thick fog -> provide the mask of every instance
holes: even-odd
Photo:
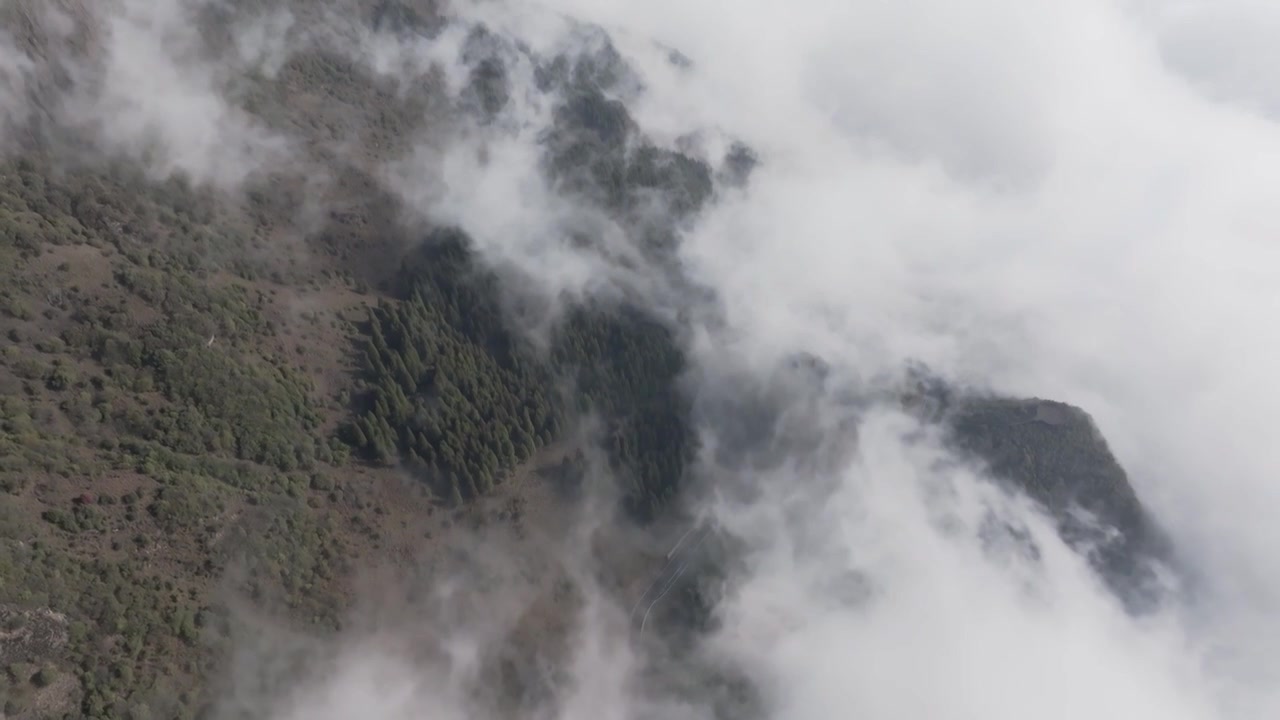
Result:
[[[754,572],[727,602],[721,650],[748,659],[779,717],[1270,717],[1280,710],[1280,535],[1271,519],[1280,507],[1274,420],[1280,389],[1273,376],[1280,335],[1269,320],[1280,307],[1280,224],[1272,212],[1280,179],[1280,131],[1267,93],[1277,80],[1267,38],[1276,14],[1262,3],[803,2],[793,3],[630,2],[550,2],[567,16],[601,23],[642,74],[645,91],[630,107],[642,128],[670,143],[692,128],[744,140],[762,159],[747,191],[724,195],[685,237],[680,256],[685,268],[722,300],[729,331],[696,344],[701,365],[768,368],[796,351],[808,351],[858,377],[892,374],[914,359],[959,382],[1076,403],[1093,414],[1142,496],[1189,562],[1193,588],[1153,617],[1129,618],[1106,595],[1081,561],[1048,535],[1035,570],[978,551],[976,518],[994,502],[982,480],[930,462],[937,446],[916,439],[892,413],[865,420],[856,456],[838,471],[838,488],[796,477],[769,477],[770,488],[828,487],[800,524],[821,529],[817,551],[789,553],[797,527],[770,514],[787,502],[768,495],[763,507],[721,507],[757,544]],[[863,605],[841,606],[805,584],[833,561],[865,574],[878,591]],[[522,10],[486,4],[490,24],[528,33]],[[458,217],[483,217],[494,198],[452,196]],[[497,163],[484,171],[508,183],[527,170]],[[504,251],[519,240],[497,230],[487,239]],[[692,65],[671,65],[663,46],[679,48]],[[944,534],[937,513],[960,515]]]
[[[947,451],[935,431],[889,406],[858,414],[855,447],[837,399],[820,397],[795,410],[820,431],[810,449],[830,462],[799,456],[735,481],[759,492],[710,494],[700,508],[743,544],[743,566],[716,611],[719,625],[696,652],[747,674],[769,718],[1194,718],[1228,720],[1280,717],[1280,443],[1275,442],[1280,401],[1280,215],[1280,13],[1269,3],[1240,0],[1026,2],[1022,0],[832,0],[455,2],[445,12],[456,21],[433,38],[353,31],[335,8],[330,33],[296,31],[286,10],[247,14],[232,53],[191,58],[193,13],[209,4],[124,1],[107,13],[104,61],[92,93],[69,97],[57,110],[109,148],[148,161],[158,174],[184,173],[217,187],[233,187],[291,154],[294,140],[240,110],[236,77],[271,71],[291,49],[327,44],[406,84],[440,62],[447,93],[461,97],[470,66],[465,37],[480,22],[502,39],[512,99],[490,124],[447,128],[377,171],[422,216],[464,227],[491,264],[517,269],[551,297],[630,291],[665,313],[686,303],[663,270],[633,251],[618,223],[547,183],[539,158],[555,98],[538,93],[527,53],[592,52],[599,39],[566,19],[601,25],[635,74],[620,92],[638,126],[661,146],[684,148],[716,165],[731,141],[743,141],[760,159],[746,187],[725,186],[683,231],[675,258],[686,280],[715,296],[715,322],[695,314],[682,329],[696,377],[765,379],[800,352],[819,357],[852,387],[869,389],[920,362],[956,385],[1066,401],[1089,411],[1183,563],[1182,576],[1155,611],[1133,616],[1030,502],[1009,495]],[[461,624],[430,662],[364,637],[269,705],[276,718],[478,716],[489,713],[464,692],[480,634]],[[654,690],[639,677],[648,650],[628,634],[626,612],[592,587],[590,561],[572,558],[584,598],[560,696],[526,713],[569,720],[712,716],[709,696]],[[27,116],[23,90],[36,65],[0,33],[0,130]],[[1030,537],[1035,545],[988,536],[991,518]],[[699,431],[710,448],[727,430],[708,412]],[[718,460],[708,451],[696,472],[715,478]],[[589,251],[565,239],[577,233],[598,238]]]

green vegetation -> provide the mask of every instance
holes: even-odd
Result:
[[[553,438],[559,424],[535,368],[514,356],[506,366],[446,321],[449,309],[427,304],[418,291],[408,301],[381,305],[372,311],[369,326],[371,330],[363,362],[371,383],[365,410],[349,430],[353,444],[381,463],[392,463],[401,454],[418,466],[443,476],[442,491],[454,504],[489,491],[502,476]]]
[[[241,586],[253,596],[272,597],[310,621],[331,626],[341,605],[335,579],[342,574],[340,537],[323,511],[335,486],[328,477],[345,462],[347,448],[327,431],[341,404],[317,394],[313,382],[287,353],[291,345],[349,329],[304,327],[304,338],[283,324],[275,286],[253,280],[270,274],[269,265],[246,260],[253,237],[208,202],[200,201],[180,183],[152,184],[134,175],[105,168],[46,173],[35,156],[0,166],[0,490],[6,493],[0,536],[0,611],[33,612],[46,608],[66,616],[63,630],[14,649],[40,665],[23,683],[8,682],[6,701],[12,714],[42,692],[71,692],[72,716],[125,717],[153,704],[156,679],[164,676],[175,688],[175,707],[190,712],[201,702],[195,681],[210,669],[212,591],[234,564],[243,568]]]
[[[696,448],[689,421],[689,407],[677,384],[685,362],[669,329],[631,308],[580,310],[571,313],[555,338],[552,355],[557,366],[574,370],[577,382],[576,409],[601,413],[607,425],[605,443],[612,465],[624,477],[624,503],[639,518],[648,519],[673,497]]]
[[[0,471],[0,489],[12,500],[0,544],[0,608],[51,609],[66,616],[65,639],[22,650],[48,672],[8,693],[15,708],[44,691],[71,692],[75,716],[124,717],[156,703],[155,682],[165,677],[175,713],[191,713],[202,703],[198,679],[212,667],[220,640],[213,589],[235,568],[236,587],[320,627],[333,627],[345,599],[341,581],[351,559],[383,546],[376,505],[360,499],[365,492],[345,481],[350,446],[375,465],[401,463],[432,482],[442,499],[453,505],[492,490],[512,469],[551,443],[578,412],[595,412],[605,420],[606,446],[621,478],[628,508],[643,519],[672,497],[693,447],[676,381],[683,363],[669,331],[637,311],[582,307],[556,328],[550,353],[538,352],[509,327],[495,275],[479,271],[461,232],[437,231],[399,269],[394,296],[365,301],[351,272],[334,269],[294,285],[281,262],[254,253],[268,224],[247,227],[179,182],[157,185],[109,167],[43,174],[37,157],[0,166]],[[290,312],[288,302],[304,291],[344,294],[350,313]],[[326,352],[332,377],[322,395],[305,363]],[[341,261],[343,248],[320,233],[320,249]],[[374,215],[380,199],[360,210]]]
[[[633,306],[587,303],[570,309],[537,347],[513,327],[498,276],[479,267],[462,230],[435,230],[421,242],[402,226],[403,210],[375,173],[418,141],[422,123],[446,116],[435,74],[398,84],[333,51],[292,54],[271,77],[246,77],[235,93],[247,112],[298,139],[296,166],[256,178],[234,199],[101,160],[54,158],[36,144],[21,157],[0,161],[0,624],[0,697],[6,717],[38,711],[88,718],[194,717],[207,702],[207,681],[231,624],[217,593],[236,592],[314,629],[333,630],[350,595],[350,569],[399,555],[424,533],[406,520],[441,512],[443,527],[466,515],[454,509],[494,489],[586,415],[600,418],[601,439],[631,516],[649,521],[677,495],[697,447],[681,383],[686,363],[672,329]],[[666,269],[677,231],[712,197],[712,174],[707,164],[647,142],[614,92],[629,71],[607,41],[589,59],[554,58],[538,67],[538,84],[563,99],[544,138],[544,171],[557,188],[609,215],[655,267]],[[983,399],[954,410],[955,439],[1054,509],[1073,499],[1124,529],[1147,527],[1127,481],[1089,423],[1070,413],[1039,417],[1033,406]],[[511,99],[507,69],[479,30],[461,110],[491,117]],[[372,21],[395,32],[430,33],[439,19],[387,0],[373,8]],[[684,628],[710,621],[716,583],[676,590]],[[589,480],[572,447],[557,469],[533,474],[568,488]],[[727,160],[727,181],[742,182],[756,160],[737,145]],[[436,491],[397,494],[403,468]],[[230,32],[229,15],[202,14],[202,33]],[[1128,550],[1103,561],[1121,570]],[[522,514],[518,496],[503,514]]]
[[[402,300],[384,301],[372,309],[359,350],[364,383],[355,418],[345,433],[352,445],[373,461],[390,464],[402,458],[430,480],[440,496],[455,505],[489,491],[514,467],[554,438],[560,423],[547,373],[508,331],[499,305],[496,278],[476,270],[464,237],[456,232],[435,233],[401,271],[401,284],[408,296]]]
[[[625,502],[637,517],[648,518],[673,496],[695,446],[688,424],[688,408],[676,384],[684,362],[670,330],[633,308],[580,308],[570,313],[554,332],[549,355],[539,354],[507,326],[498,301],[496,278],[475,268],[465,235],[451,231],[435,233],[402,272],[408,299],[382,302],[371,310],[365,337],[359,342],[366,388],[345,437],[367,458],[385,465],[403,461],[430,477],[441,497],[455,504],[489,491],[509,470],[555,439],[566,417],[597,412],[606,423],[605,443],[615,470],[625,479]],[[557,380],[568,380],[569,392],[557,390]]]
[[[243,197],[227,198],[178,178],[158,180],[135,168],[96,159],[56,159],[37,143],[0,165],[0,616],[33,619],[30,641],[0,647],[0,694],[10,716],[42,706],[72,717],[191,717],[203,703],[202,686],[225,638],[217,591],[237,591],[319,629],[334,628],[349,591],[343,582],[352,565],[384,552],[397,529],[382,500],[401,467],[430,482],[438,497],[402,509],[396,520],[481,496],[552,443],[584,412],[602,417],[606,445],[631,512],[646,519],[674,495],[694,445],[676,380],[684,368],[674,338],[664,326],[634,309],[579,307],[554,330],[549,349],[535,350],[511,325],[496,275],[479,270],[462,232],[437,230],[411,254],[398,205],[366,168],[404,153],[435,99],[432,79],[401,87],[346,58],[320,51],[292,55],[272,77],[248,78],[241,100],[264,123],[306,139],[298,154],[328,169],[323,189],[312,188],[296,167],[251,180]],[[634,127],[624,109],[591,88],[614,82],[623,68],[615,53],[603,61],[559,68],[584,93],[566,106],[564,131],[549,143],[551,167],[603,188],[602,207],[623,216],[640,243],[669,242],[672,228],[650,220],[657,201],[678,221],[696,211],[711,193],[705,165],[642,142],[626,151]],[[496,58],[480,58],[472,67],[472,101],[483,115],[500,111],[508,93],[506,70]],[[385,2],[376,17],[404,32],[427,32],[434,21]],[[298,238],[298,214],[319,208],[319,222]],[[359,161],[333,158],[334,142],[358,149]]]
[[[1088,550],[1100,572],[1122,598],[1136,606],[1147,601],[1145,583],[1154,580],[1146,561],[1168,557],[1166,541],[1148,517],[1121,467],[1089,416],[1078,408],[1057,402],[980,396],[957,401],[948,414],[952,437],[958,447],[982,459],[995,476],[1011,483],[1047,509],[1057,521],[1064,540],[1083,550]],[[1071,511],[1075,506],[1094,515],[1103,526],[1097,528]],[[1121,531],[1119,536],[1107,537],[1112,529]]]
[[[958,403],[950,426],[961,445],[985,460],[997,476],[1013,478],[1034,498],[1053,508],[1062,508],[1073,502],[1093,511],[1134,511],[1139,506],[1126,477],[1090,419],[1082,410],[1061,403],[1001,398],[978,398]]]
[[[711,170],[706,164],[682,154],[654,146],[638,135],[636,126],[622,102],[608,98],[601,89],[579,81],[568,88],[568,99],[557,110],[555,127],[548,136],[547,167],[550,175],[565,191],[577,194],[623,221],[642,249],[661,252],[673,249],[675,226],[696,214],[710,198],[712,191]]]

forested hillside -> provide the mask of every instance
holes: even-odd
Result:
[[[506,473],[558,438],[569,419],[599,413],[605,424],[605,444],[614,467],[628,482],[622,493],[637,518],[648,518],[672,496],[693,450],[686,404],[676,386],[684,363],[670,330],[632,307],[579,307],[555,330],[549,353],[541,353],[510,327],[498,302],[497,278],[476,268],[461,233],[448,231],[435,233],[407,259],[398,284],[404,297],[384,301],[370,311],[360,358],[364,392],[357,400],[357,418],[346,427],[345,438],[368,459],[385,465],[405,461],[434,478],[437,492],[453,506],[489,491]]]
[[[2,474],[6,544],[0,549],[0,596],[13,633],[42,632],[46,640],[6,657],[9,713],[17,713],[63,689],[87,716],[120,716],[136,703],[150,703],[157,677],[172,685],[178,706],[198,706],[191,682],[208,671],[206,642],[217,621],[212,593],[233,561],[249,561],[248,592],[280,593],[299,616],[333,624],[344,601],[338,582],[350,560],[373,551],[382,510],[350,476],[353,463],[406,470],[438,494],[419,503],[417,513],[440,501],[451,508],[486,492],[557,437],[562,425],[578,411],[599,410],[610,418],[609,446],[619,467],[633,473],[632,506],[647,514],[673,491],[689,446],[672,380],[680,369],[670,334],[641,316],[582,310],[558,337],[552,358],[538,356],[502,324],[491,278],[476,276],[463,237],[449,234],[424,240],[430,273],[407,259],[399,294],[365,294],[337,273],[322,273],[302,284],[272,281],[270,268],[223,268],[181,248],[202,248],[184,233],[216,246],[235,231],[182,208],[190,193],[172,188],[176,201],[137,178],[41,175],[30,161],[11,163],[4,172],[4,313]],[[564,394],[579,377],[585,394]],[[32,612],[51,607],[55,621]]]
[[[319,201],[321,221],[299,233],[300,179],[286,171],[235,198],[195,186],[181,176],[160,180],[123,161],[73,162],[36,134],[34,144],[0,164],[0,478],[6,499],[0,511],[0,609],[10,641],[0,648],[1,686],[7,716],[141,717],[191,714],[204,703],[200,681],[211,674],[222,635],[218,596],[231,572],[237,589],[318,626],[334,626],[349,596],[343,580],[355,562],[388,550],[404,517],[457,510],[500,485],[584,413],[600,413],[612,462],[628,482],[623,494],[636,517],[648,517],[672,496],[693,446],[675,383],[682,363],[670,331],[640,311],[582,306],[557,330],[551,352],[536,351],[502,314],[499,279],[479,266],[464,231],[400,223],[398,201],[356,165],[341,161]],[[431,100],[430,88],[405,95],[343,57],[319,50],[296,55],[249,94],[249,106],[269,123],[305,130],[311,158],[324,158],[327,140],[357,132],[370,162],[402,146]],[[646,150],[629,159],[618,134],[611,145],[575,150],[620,164],[615,201],[634,188],[664,188],[691,209],[706,199],[708,170],[688,158]],[[602,97],[582,67],[572,78],[591,98],[567,103],[566,116],[589,124]],[[394,508],[387,495],[405,473],[428,491]],[[476,73],[477,87],[495,93],[501,67],[491,62]],[[403,27],[415,17],[383,8],[371,21]],[[701,177],[691,191],[672,172]]]
[[[96,151],[80,131],[35,113],[0,159],[0,659],[4,717],[191,718],[207,707],[230,634],[229,598],[247,599],[313,632],[339,627],[357,570],[402,560],[455,523],[517,522],[533,485],[556,470],[585,478],[580,442],[602,450],[611,471],[587,481],[616,483],[619,522],[652,523],[677,502],[699,451],[679,325],[627,292],[573,300],[536,336],[512,307],[509,269],[487,265],[465,228],[436,222],[388,186],[386,167],[439,128],[497,123],[513,96],[504,59],[528,52],[480,27],[462,42],[466,82],[451,96],[439,67],[403,83],[334,38],[299,46],[270,71],[235,73],[236,110],[297,140],[287,157],[229,190],[181,171],[157,172],[145,159]],[[585,51],[533,58],[537,88],[552,106],[537,166],[560,196],[609,218],[646,270],[682,292],[690,289],[673,253],[684,230],[723,187],[745,184],[757,158],[741,143],[711,161],[645,137],[620,98],[636,90],[636,79],[602,31],[587,29]],[[1033,497],[1050,506],[1089,495],[1119,523],[1142,523],[1123,473],[1085,419],[1036,424],[1035,409],[994,401],[963,405],[953,419],[959,443],[1017,481],[1034,480]],[[351,0],[355,32],[426,42],[444,23],[435,3]],[[29,49],[35,65],[60,42],[29,1],[6,8],[17,47]],[[253,3],[225,3],[197,17],[208,52],[235,47],[232,18]],[[744,407],[744,443],[789,442],[771,408]],[[31,76],[36,98],[82,80],[52,71]],[[85,25],[70,50],[92,58],[102,29]],[[323,14],[289,2],[304,27],[325,28]],[[67,0],[69,23],[91,23],[89,7]]]

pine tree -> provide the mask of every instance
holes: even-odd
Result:
[[[421,377],[425,368],[424,362],[412,343],[408,345],[404,354],[404,363],[409,373],[414,380],[414,389],[417,384],[417,379]]]
[[[369,440],[364,432],[361,428],[361,421],[356,422],[351,424],[351,434],[355,447],[363,449],[367,448],[369,444]]]
[[[491,473],[502,467],[497,457],[491,448],[486,445],[481,454],[481,459],[482,465],[487,472]]]
[[[392,370],[396,379],[399,383],[399,387],[412,391],[416,388],[417,382],[406,366],[404,361],[399,353],[392,356]]]
[[[389,444],[385,439],[380,438],[375,443],[375,457],[380,464],[387,466],[394,465],[396,457],[394,447]]]
[[[386,357],[389,353],[387,342],[382,330],[382,324],[381,313],[375,311],[372,315],[370,322],[371,328],[371,336],[372,346],[380,357]]]

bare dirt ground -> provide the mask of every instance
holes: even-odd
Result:
[[[6,717],[5,706],[14,707],[11,701],[21,698],[22,715],[32,717],[52,717],[71,709],[80,686],[74,676],[64,673],[55,673],[49,668],[25,662],[27,658],[52,656],[66,645],[68,637],[68,618],[47,608],[26,611],[0,605],[0,667],[4,671],[6,683],[0,698],[0,718]]]

